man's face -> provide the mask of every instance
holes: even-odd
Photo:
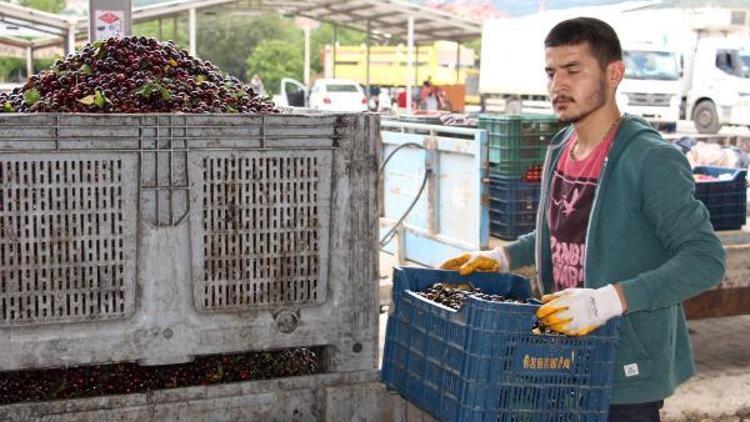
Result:
[[[567,45],[555,47],[546,47],[545,52],[545,69],[547,76],[547,89],[556,115],[563,123],[576,123],[606,104],[608,95],[605,71],[601,69],[596,59],[591,53],[588,42],[576,45]]]

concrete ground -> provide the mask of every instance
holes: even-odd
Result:
[[[697,374],[678,388],[674,395],[666,400],[661,419],[665,422],[750,422],[750,315],[688,321],[697,369]],[[381,252],[381,298],[386,299],[390,293],[388,275],[395,262],[392,256]],[[380,334],[381,356],[384,342],[387,313],[382,313],[380,319]]]
[[[664,421],[677,422],[719,421],[724,422],[750,422],[750,314],[732,317],[717,318],[689,321],[689,325],[697,369],[696,375],[678,388],[674,395],[666,400],[662,413]]]

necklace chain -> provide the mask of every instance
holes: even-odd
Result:
[[[618,118],[614,120],[610,127],[609,127],[607,131],[602,137],[602,139],[605,139],[611,135],[614,130],[618,127],[622,118],[622,116],[618,116]],[[578,140],[576,137],[575,143],[571,149],[571,154],[575,160],[576,153],[575,155],[575,152],[576,148],[578,144]]]

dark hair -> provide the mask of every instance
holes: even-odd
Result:
[[[560,22],[550,30],[544,41],[545,47],[555,47],[567,45],[576,45],[587,43],[593,55],[601,67],[604,68],[609,64],[617,60],[622,60],[622,48],[618,37],[614,29],[607,23],[599,19],[587,17],[580,17]]]

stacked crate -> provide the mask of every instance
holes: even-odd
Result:
[[[504,239],[512,240],[533,230],[538,206],[542,168],[547,148],[551,139],[562,126],[553,115],[481,115],[479,121],[480,128],[487,130],[489,139],[490,185],[490,234]]]
[[[700,166],[693,169],[693,173],[696,178],[696,186],[695,197],[705,205],[709,213],[711,222],[715,230],[736,230],[745,225],[747,216],[747,184],[746,180],[747,170],[721,167]],[[709,176],[703,179],[699,176]]]
[[[607,420],[614,376],[615,356],[619,339],[619,317],[588,335],[579,337],[544,333],[534,334],[531,329],[537,321],[535,314],[541,303],[532,300],[528,280],[513,274],[477,273],[461,277],[457,272],[405,267],[394,269],[393,308],[388,317],[381,379],[388,388],[396,391],[416,406],[442,421],[499,421],[570,421],[603,422]],[[453,284],[468,283],[486,293],[499,295],[521,302],[493,302],[471,297],[456,311],[417,294],[437,282]]]

